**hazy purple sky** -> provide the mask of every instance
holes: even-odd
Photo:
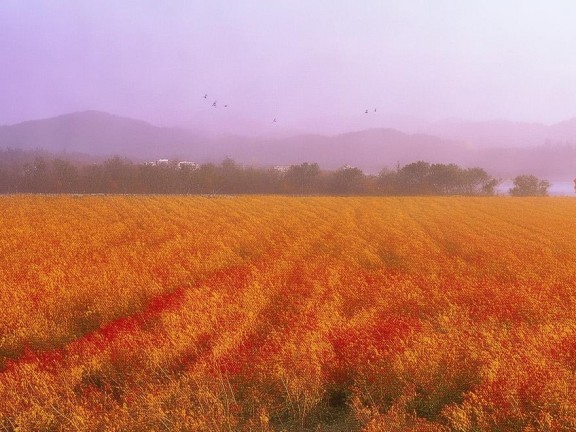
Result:
[[[226,120],[250,119],[268,124],[274,116],[291,126],[308,119],[359,116],[367,108],[378,107],[378,114],[406,114],[433,120],[451,117],[480,120],[498,118],[533,121],[554,122],[576,116],[576,2],[569,0],[482,0],[375,0],[353,1],[289,0],[226,0],[0,0],[0,125],[81,110],[94,109],[147,120],[160,125],[181,124],[224,115]],[[218,99],[217,111],[206,105]],[[209,102],[203,99],[204,92],[209,94]],[[223,103],[231,105],[225,113]]]

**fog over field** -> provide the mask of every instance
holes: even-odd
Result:
[[[201,162],[231,156],[242,163],[267,164],[315,161],[328,168],[350,163],[372,172],[399,162],[408,163],[418,159],[483,166],[504,177],[527,171],[565,181],[573,179],[572,167],[576,165],[576,59],[572,54],[576,5],[566,1],[511,0],[506,2],[404,1],[327,2],[322,0],[281,2],[170,1],[168,5],[150,1],[129,2],[99,1],[4,0],[0,4],[0,91],[4,102],[0,106],[0,148],[36,148],[101,155],[118,154],[130,157],[192,157]],[[88,110],[128,120],[112,138],[117,121],[77,117]],[[75,115],[77,123],[55,126],[53,117]],[[40,119],[52,119],[47,127],[20,123]]]

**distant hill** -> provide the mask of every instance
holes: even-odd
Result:
[[[345,165],[356,166],[368,172],[376,173],[385,167],[392,167],[399,163],[403,165],[418,160],[425,160],[431,162],[461,162],[466,159],[467,150],[457,143],[425,135],[411,135],[392,129],[370,129],[361,131],[331,136],[313,135],[299,135],[283,139],[255,141],[251,140],[237,141],[237,145],[228,145],[226,150],[233,159],[243,163],[260,164],[294,164],[312,161],[327,169],[336,169]]]
[[[567,143],[572,145],[576,145],[576,117],[568,120],[555,124],[549,127],[551,139],[561,142]]]
[[[332,169],[348,164],[370,171],[377,171],[386,166],[423,159],[433,162],[461,161],[461,149],[456,144],[430,136],[406,134],[392,129],[372,129],[332,136],[312,135],[299,135],[286,138],[261,138],[230,135],[216,139],[209,139],[184,129],[156,127],[146,122],[117,116],[97,111],[86,111],[40,120],[29,121],[9,126],[0,127],[0,148],[10,148],[24,150],[42,149],[54,153],[68,152],[100,156],[119,155],[139,160],[170,157],[190,158],[200,162],[219,162],[227,156],[241,163],[260,165],[292,164],[306,162],[318,162],[322,167]]]
[[[429,125],[426,130],[430,134],[448,139],[470,142],[481,148],[492,147],[508,148],[513,147],[534,147],[549,144],[565,144],[576,145],[576,117],[563,122],[551,125],[547,125],[540,123],[518,122],[504,120],[482,121],[478,122],[458,120],[446,120]]]
[[[100,156],[113,155],[129,156],[135,158],[148,158],[161,157],[167,153],[188,152],[200,145],[200,138],[187,131],[178,129],[157,127],[145,122],[96,111],[84,111],[41,120],[28,121],[14,125],[0,127],[0,147],[24,150],[32,150],[41,149],[55,153],[70,152]]]
[[[383,167],[391,168],[420,160],[436,163],[455,163],[464,167],[479,166],[496,176],[507,177],[528,173],[552,179],[572,179],[576,174],[576,147],[569,144],[576,141],[576,119],[551,126],[500,121],[496,122],[456,122],[432,125],[437,134],[409,134],[390,128],[374,128],[330,136],[309,134],[278,138],[251,137],[230,135],[219,138],[209,138],[185,129],[158,127],[145,122],[96,111],[86,111],[47,119],[30,121],[0,128],[0,149],[42,150],[56,154],[82,154],[101,157],[117,155],[139,161],[166,158],[186,159],[201,163],[210,162],[220,163],[227,156],[239,163],[258,166],[287,165],[305,162],[316,162],[324,169],[336,169],[345,165],[356,166],[368,173],[378,173]]]

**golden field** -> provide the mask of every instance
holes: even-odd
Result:
[[[117,196],[7,196],[0,199],[0,431],[576,431],[576,200],[567,198],[449,198],[205,197]]]

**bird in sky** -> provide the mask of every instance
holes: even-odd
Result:
[[[277,121],[276,117],[275,119],[274,117],[273,123],[276,123]]]
[[[205,94],[204,97],[204,99],[207,99],[208,94]]]
[[[229,106],[227,104],[223,106],[226,108]]]
[[[369,112],[366,108],[365,113],[365,114],[369,114],[367,113]]]
[[[212,105],[214,107],[218,106],[217,105],[217,101],[214,101]]]
[[[377,112],[377,109],[375,107],[374,112]]]

